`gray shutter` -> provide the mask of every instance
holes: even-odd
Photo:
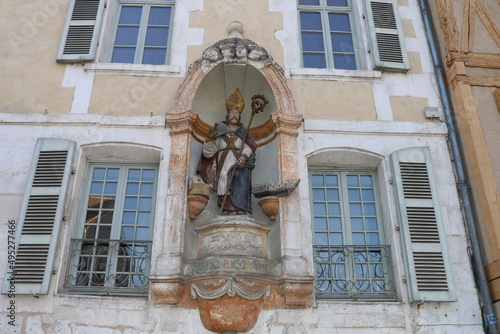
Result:
[[[71,0],[67,17],[57,57],[57,61],[62,62],[77,62],[90,61],[94,60],[99,36],[99,31],[105,0]]]
[[[399,71],[405,71],[409,69],[409,62],[404,43],[404,37],[402,28],[397,9],[396,0],[366,0],[366,8],[369,27],[370,31],[371,53],[375,69]]]
[[[391,155],[399,210],[400,226],[406,270],[406,276],[410,301],[454,301],[454,293],[451,278],[451,270],[448,259],[442,220],[438,198],[437,189],[432,170],[430,152],[427,147],[418,147],[400,150]]]
[[[75,148],[75,142],[63,139],[44,139],[40,138],[37,142],[32,165],[29,175],[20,213],[16,227],[15,261],[8,265],[2,290],[3,294],[9,293],[12,274],[15,278],[15,294],[48,294],[49,285],[52,274],[54,257],[59,227],[63,216],[64,204],[71,171],[71,164]]]

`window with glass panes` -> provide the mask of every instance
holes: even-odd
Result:
[[[315,171],[310,175],[312,201],[314,244],[314,257],[316,274],[315,283],[316,297],[324,298],[394,298],[395,294],[390,265],[390,247],[384,244],[384,239],[378,204],[376,181],[374,172],[341,171]]]
[[[118,20],[111,58],[111,62],[116,63],[131,63],[161,65],[168,63],[169,49],[173,8],[173,1],[121,1],[120,3]]]
[[[300,22],[302,53],[302,63],[304,68],[330,68],[352,70],[357,69],[353,31],[353,24],[351,0],[298,0],[298,5]]]
[[[71,260],[66,287],[72,291],[96,293],[105,291],[107,295],[115,293],[147,294],[149,268],[151,252],[151,243],[155,203],[157,176],[157,168],[153,166],[101,165],[91,165],[90,172],[85,198],[85,206],[77,239],[72,239],[71,250]]]

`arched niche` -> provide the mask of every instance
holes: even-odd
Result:
[[[297,142],[298,127],[302,124],[302,115],[297,114],[295,105],[281,69],[272,59],[263,48],[239,35],[219,41],[205,51],[201,59],[191,65],[186,78],[179,88],[173,108],[166,116],[167,123],[170,128],[171,146],[167,200],[172,209],[167,221],[173,234],[184,233],[184,238],[172,238],[169,247],[165,252],[165,257],[182,256],[181,262],[185,259],[193,258],[197,252],[193,230],[187,212],[187,193],[190,179],[195,173],[201,153],[201,146],[209,127],[225,118],[225,100],[238,86],[245,100],[246,106],[242,116],[242,122],[247,125],[250,114],[251,97],[255,94],[263,94],[269,101],[263,114],[256,116],[250,131],[259,144],[256,167],[253,173],[253,184],[298,179]],[[279,217],[274,223],[268,222],[272,227],[268,240],[271,245],[269,249],[271,259],[285,258],[290,259],[296,257],[298,246],[288,244],[283,232],[285,222],[299,223],[298,194],[294,193],[288,196],[279,198]],[[229,56],[211,58],[206,51],[215,47],[223,48],[229,44],[236,46],[244,44],[249,55],[243,59]],[[212,198],[204,212],[196,219],[208,219],[218,212],[215,202],[215,195],[212,191]],[[256,204],[257,200],[253,198],[253,219],[268,220]],[[294,269],[298,266],[292,265],[286,268]],[[284,274],[294,274],[286,272],[290,269],[285,269]],[[300,272],[308,271],[301,267]],[[288,248],[292,254],[287,256]]]
[[[201,80],[193,99],[191,112],[196,115],[192,123],[192,135],[189,166],[189,180],[195,175],[201,155],[202,145],[209,127],[224,120],[227,112],[225,105],[227,99],[238,86],[245,102],[245,107],[241,116],[241,121],[247,128],[251,117],[251,100],[253,96],[259,94],[265,96],[268,102],[264,110],[254,116],[250,128],[250,132],[258,144],[255,167],[252,174],[252,185],[271,183],[279,181],[279,157],[278,150],[277,129],[272,117],[277,111],[276,103],[273,92],[266,78],[256,67],[248,64],[230,64],[220,63],[212,68]],[[279,239],[279,222],[271,223],[258,204],[258,199],[252,196],[252,218],[262,221],[267,221],[272,228],[269,234],[268,251],[268,257],[272,259],[280,258]],[[202,221],[214,218],[219,212],[217,205],[217,195],[211,191],[211,197],[205,209],[196,219]],[[186,258],[194,258],[197,253],[197,243],[196,235],[189,224],[186,227]]]

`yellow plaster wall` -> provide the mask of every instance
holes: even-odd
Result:
[[[421,54],[417,52],[408,52],[407,54],[409,59],[410,65],[410,70],[407,72],[410,74],[422,74],[423,72],[421,60],[420,55],[421,57]]]
[[[403,29],[404,35],[406,37],[416,38],[416,35],[412,20],[404,19],[401,20],[401,21]]]
[[[475,19],[474,30],[474,42],[472,49],[473,52],[486,53],[493,53],[498,54],[500,51],[500,49],[494,40],[482,21],[476,13]],[[479,2],[482,4],[487,14],[499,30],[500,27],[500,4],[498,0],[480,0]]]
[[[62,88],[65,66],[56,63],[56,57],[69,1],[51,0],[43,1],[24,1],[2,0],[1,12],[2,22],[2,32],[0,36],[0,87],[0,112],[35,112],[66,113],[70,111],[74,88]]]
[[[283,48],[279,42],[274,36],[276,31],[283,29],[283,24],[282,13],[274,12],[269,12],[269,0],[255,0],[251,1],[243,0],[221,1],[205,0],[203,11],[190,13],[190,26],[204,29],[204,40],[202,46],[190,46],[188,49],[188,64],[192,63],[199,58],[204,49],[218,41],[227,37],[226,28],[231,21],[238,21],[242,23],[245,30],[243,34],[245,38],[252,40],[259,45],[264,46],[267,51],[271,54],[278,64],[284,64]]]
[[[429,106],[429,102],[427,98],[420,97],[398,96],[390,96],[391,109],[392,109],[394,121],[403,121],[424,122],[428,121],[425,117],[424,108]]]
[[[91,101],[89,107],[89,113],[122,116],[120,115],[131,116],[157,116],[162,115],[171,110],[177,90],[184,78],[143,77],[133,76],[101,75],[96,75],[93,88]]]
[[[376,120],[376,113],[371,84],[362,82],[348,82],[305,80],[289,80],[288,82],[297,105],[298,113],[303,115],[305,118],[322,119],[355,120]]]

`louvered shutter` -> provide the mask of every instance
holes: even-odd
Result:
[[[454,300],[453,286],[451,279],[451,271],[446,250],[445,239],[436,186],[432,170],[429,148],[425,147],[403,149],[391,155],[395,180],[396,192],[398,198],[399,216],[406,270],[406,275],[410,301],[449,301]]]
[[[71,0],[63,34],[61,40],[57,58],[58,62],[77,62],[90,61],[94,60],[98,41],[100,24],[105,0]]]
[[[369,28],[370,32],[371,52],[375,69],[399,71],[405,71],[409,69],[409,63],[408,58],[404,44],[404,37],[402,28],[397,9],[395,0],[375,0],[377,1],[366,0],[366,8]]]
[[[8,266],[3,285],[2,293],[8,293],[10,286],[10,280],[13,274],[15,278],[15,294],[47,294],[53,267],[53,260],[59,228],[63,215],[65,197],[71,172],[71,164],[76,144],[72,141],[61,139],[38,139],[25,193],[16,227],[16,251],[14,267]]]

